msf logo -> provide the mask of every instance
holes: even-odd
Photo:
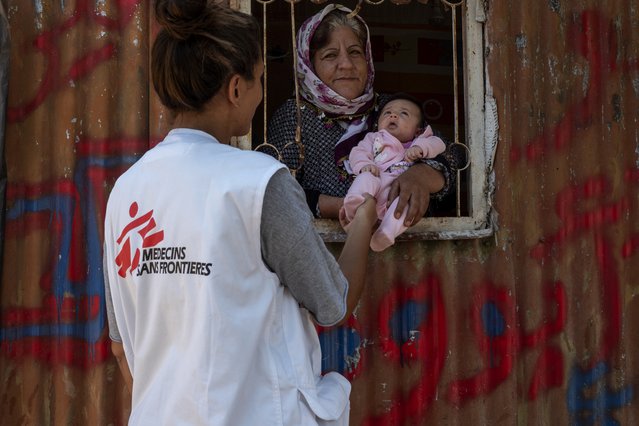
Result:
[[[139,248],[131,249],[131,237],[137,234],[142,241],[142,248],[154,247],[164,239],[164,230],[154,231],[157,225],[153,216],[153,209],[138,217],[138,204],[134,200],[129,209],[129,214],[132,219],[130,223],[125,226],[117,240],[120,250],[115,259],[116,264],[119,268],[118,273],[122,278],[126,277],[127,272],[135,270],[139,266],[141,252]]]

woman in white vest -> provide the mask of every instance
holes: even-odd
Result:
[[[281,163],[266,155],[229,147],[230,137],[246,134],[262,95],[261,75],[263,71],[259,27],[254,18],[207,0],[160,0],[155,3],[155,16],[161,27],[152,49],[152,80],[160,100],[175,116],[173,128],[162,142],[148,152],[117,181],[109,197],[105,221],[105,286],[112,348],[132,394],[131,425],[281,425],[348,424],[350,383],[336,372],[320,376],[320,346],[313,321],[326,327],[344,322],[351,314],[363,289],[369,243],[376,216],[374,199],[368,198],[358,210],[339,259],[335,260],[316,233],[302,190]]]

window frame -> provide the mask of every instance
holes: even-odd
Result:
[[[462,74],[464,93],[459,95],[464,96],[466,140],[462,142],[468,149],[470,169],[468,177],[468,206],[469,216],[425,217],[398,237],[396,241],[447,240],[482,238],[493,235],[496,227],[492,207],[492,200],[494,189],[493,161],[496,148],[498,123],[494,99],[490,96],[491,90],[484,62],[485,49],[484,26],[486,19],[483,0],[464,0],[461,6],[462,32],[463,58],[459,58],[463,63],[463,70]],[[346,235],[338,221],[333,219],[315,219],[316,229],[325,242],[344,242]],[[252,0],[229,0],[230,6],[246,13],[251,13]],[[251,149],[251,134],[234,139],[233,144],[243,149]]]

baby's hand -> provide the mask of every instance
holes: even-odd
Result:
[[[367,165],[363,167],[362,168],[360,172],[360,173],[369,172],[375,176],[379,176],[379,169],[377,166],[373,165]]]
[[[405,160],[410,161],[415,161],[419,159],[423,158],[423,152],[421,148],[417,146],[411,146],[406,150],[405,155]]]

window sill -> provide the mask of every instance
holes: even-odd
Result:
[[[434,218],[425,218],[421,220],[397,238],[397,241],[449,240],[458,240],[484,238],[493,235],[493,229],[484,223],[474,223],[472,218],[466,217],[461,218],[451,217],[438,217]],[[314,219],[315,228],[324,242],[344,242],[346,238],[346,234],[340,226],[339,221],[331,219]]]

